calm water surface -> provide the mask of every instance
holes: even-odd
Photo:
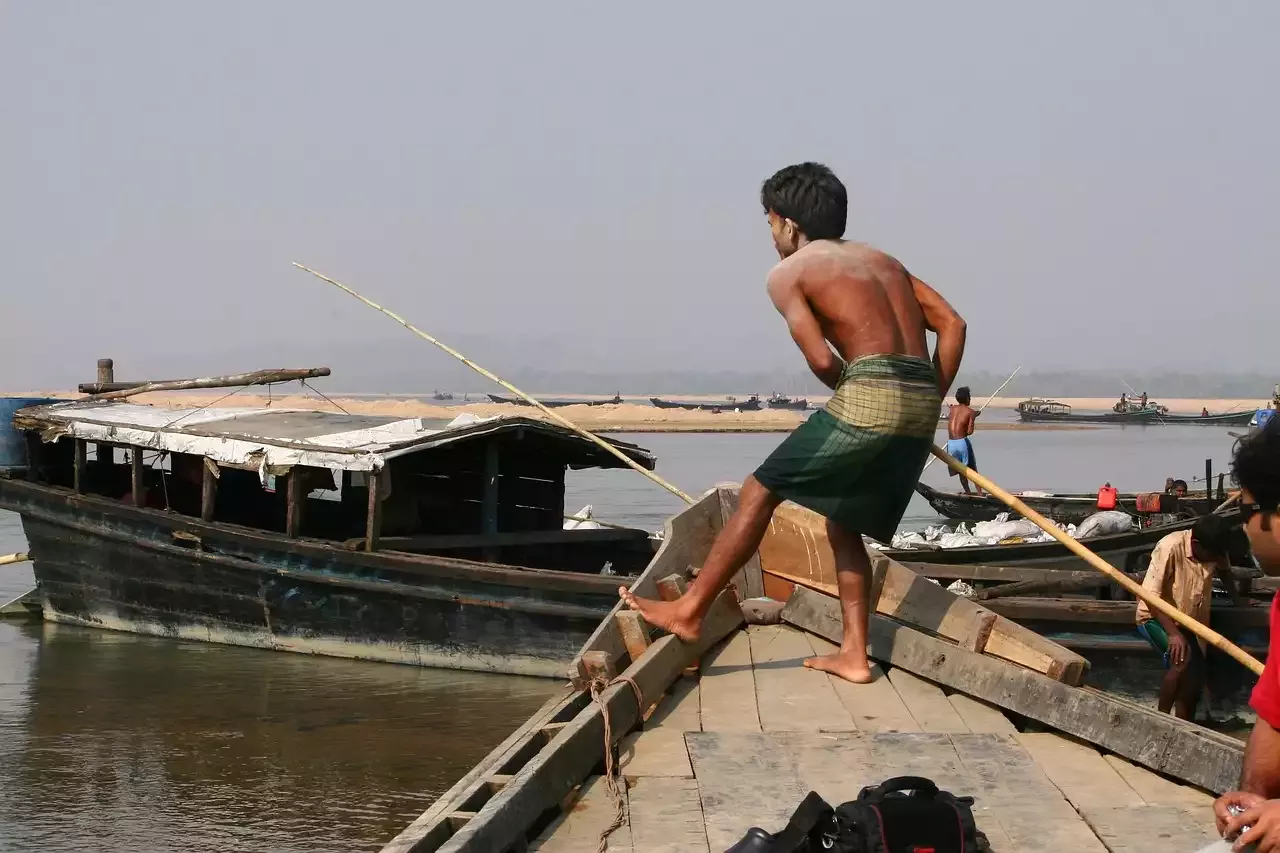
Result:
[[[154,639],[58,626],[0,623],[0,851],[209,851],[375,851],[546,700],[557,685],[545,680],[463,674]],[[1225,467],[1233,440],[1223,428],[1161,427],[1062,431],[982,431],[974,437],[980,468],[1006,487],[1090,492],[1108,480],[1123,490],[1160,489],[1166,477],[1201,477],[1206,456]],[[722,481],[741,481],[781,439],[782,435],[656,435],[626,436],[657,453],[660,473],[694,495]],[[682,505],[677,499],[631,471],[571,473],[567,509],[590,503],[602,519],[655,529]],[[0,599],[17,596],[33,585],[29,566],[0,568]],[[24,548],[17,518],[0,512],[0,555]],[[903,525],[914,528],[937,519],[917,497]],[[939,463],[924,476],[932,485],[955,487]]]

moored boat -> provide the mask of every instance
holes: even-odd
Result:
[[[1102,412],[1075,413],[1069,405],[1054,400],[1039,398],[1031,398],[1018,403],[1017,410],[1020,420],[1035,423],[1078,423],[1101,424],[1145,424],[1153,422],[1160,414],[1155,408],[1146,408],[1133,410]]]
[[[731,397],[723,401],[698,401],[690,402],[666,400],[658,397],[651,397],[650,401],[653,406],[662,409],[672,409],[699,410],[715,412],[730,411],[759,411],[762,405],[758,395],[754,395],[744,401]]]
[[[807,410],[809,407],[809,401],[805,398],[793,398],[778,393],[774,393],[768,398],[767,403],[770,408],[793,410]]]
[[[545,406],[549,408],[555,408],[582,405],[587,406],[597,406],[623,403],[621,396],[616,394],[613,398],[605,399],[561,400],[538,400]],[[492,403],[532,407],[531,403],[521,398],[504,396],[495,394],[486,394]]]
[[[616,601],[617,577],[635,576],[656,550],[647,531],[631,529],[563,529],[566,469],[621,467],[620,460],[567,429],[530,418],[405,419],[278,409],[159,408],[123,402],[80,401],[19,409],[12,422],[27,446],[27,467],[0,481],[0,507],[22,516],[44,617],[50,621],[194,640],[421,665],[545,676],[557,676]],[[635,445],[613,442],[629,458],[652,469],[654,457]]]
[[[948,519],[960,521],[990,521],[1003,512],[1013,517],[1019,516],[993,496],[947,492],[935,489],[923,483],[917,483],[916,490],[938,514]],[[1222,501],[1204,493],[1196,493],[1180,496],[1164,493],[1122,493],[1117,496],[1117,508],[1134,515],[1140,512],[1156,512],[1187,516],[1197,516],[1213,511]],[[1051,519],[1066,524],[1077,524],[1099,510],[1097,494],[1075,493],[1013,492],[1030,508]]]

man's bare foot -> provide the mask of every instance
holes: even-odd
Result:
[[[871,671],[865,660],[858,661],[851,655],[843,653],[837,653],[808,658],[804,662],[805,667],[830,673],[853,683],[869,683],[873,680]]]
[[[686,643],[695,643],[699,638],[702,620],[690,616],[684,597],[671,602],[639,598],[625,587],[619,587],[619,596],[627,607],[640,613],[646,622],[676,636]]]

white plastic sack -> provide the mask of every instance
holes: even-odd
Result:
[[[1085,519],[1077,528],[1073,536],[1078,539],[1082,539],[1125,532],[1134,529],[1134,519],[1125,512],[1116,510],[1097,512]]]
[[[981,522],[974,525],[973,535],[980,538],[991,539],[998,541],[1015,536],[1024,537],[1034,537],[1043,533],[1038,526],[1032,522],[1025,519]]]

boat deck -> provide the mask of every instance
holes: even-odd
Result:
[[[803,657],[835,650],[827,641],[787,626],[756,626],[737,633],[703,660],[701,674],[680,678],[643,727],[620,742],[620,767],[627,784],[629,823],[609,836],[610,851],[723,852],[755,824],[777,832],[806,793],[813,789],[833,804],[855,798],[862,787],[899,775],[925,775],[953,794],[974,796],[976,821],[997,853],[1020,851],[1146,851],[1156,849],[1195,849],[1216,839],[1209,795],[1055,733],[1019,731],[1001,710],[958,694],[952,694],[901,669],[877,669],[874,683],[859,687],[801,666]],[[612,823],[616,811],[601,777],[591,777],[579,790],[577,800],[529,848],[544,853],[596,852],[600,832]]]

